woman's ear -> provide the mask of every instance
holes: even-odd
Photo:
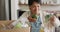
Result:
[[[29,6],[30,12],[32,10],[31,6]]]

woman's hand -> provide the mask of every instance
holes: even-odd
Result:
[[[28,18],[28,20],[31,22],[36,22],[36,19],[31,17],[30,15]]]

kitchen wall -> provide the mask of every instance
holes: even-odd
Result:
[[[17,20],[17,16],[18,4],[18,0],[11,0],[11,20]]]

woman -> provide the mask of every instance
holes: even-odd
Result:
[[[28,20],[30,22],[31,28],[31,32],[40,32],[41,23],[43,22],[42,17],[42,13],[40,9],[41,8],[40,4],[40,0],[28,0],[28,3],[30,11],[28,12],[23,13],[23,15],[16,21],[12,23],[14,25],[9,25],[13,27],[15,24],[13,23],[17,23],[20,19],[21,22],[21,18],[27,18],[26,22]],[[33,17],[33,15],[34,15],[34,16]]]

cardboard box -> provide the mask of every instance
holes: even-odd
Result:
[[[16,28],[12,29],[2,30],[0,30],[0,32],[30,32],[30,27],[25,27],[27,28],[20,28],[14,29]],[[1,24],[7,25],[6,26],[12,22],[14,21],[0,21],[0,29],[2,27]]]

